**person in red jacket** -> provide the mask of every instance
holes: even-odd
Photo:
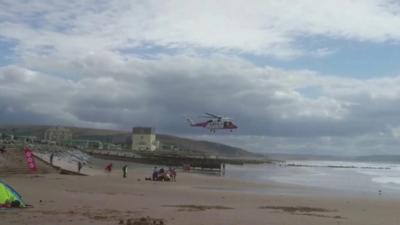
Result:
[[[108,164],[105,168],[106,171],[110,173],[111,173],[112,169],[112,163]]]

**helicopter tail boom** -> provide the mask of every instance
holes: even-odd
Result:
[[[194,126],[195,124],[193,120],[188,117],[186,117],[186,119],[191,126]]]
[[[186,119],[191,126],[194,127],[206,127],[208,123],[208,120],[207,122],[195,123],[191,118],[187,117],[186,118]]]

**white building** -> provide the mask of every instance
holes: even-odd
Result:
[[[72,133],[70,130],[63,127],[58,126],[56,127],[50,128],[45,131],[44,136],[44,140],[48,141],[49,142],[56,142],[56,144],[63,144],[67,141],[72,139]]]
[[[137,151],[154,151],[159,148],[159,141],[156,140],[156,136],[154,128],[144,127],[134,127],[132,133],[132,148],[130,149]]]

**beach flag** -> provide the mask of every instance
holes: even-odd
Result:
[[[36,165],[33,154],[31,149],[27,147],[25,147],[24,150],[25,156],[27,163],[27,164],[31,171],[36,171]]]

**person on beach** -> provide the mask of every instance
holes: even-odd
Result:
[[[106,171],[110,173],[111,173],[112,169],[112,163],[108,164],[105,168]]]
[[[165,172],[164,168],[162,168],[158,171],[158,175],[157,180],[160,181],[164,181],[168,180],[168,177],[166,171]]]
[[[126,178],[127,176],[127,170],[128,166],[126,165],[125,164],[122,168],[123,174],[123,178]]]
[[[50,155],[50,159],[49,162],[50,160],[50,165],[54,165],[53,164],[54,153],[51,153]]]
[[[0,153],[2,153],[2,154],[6,152],[6,147],[3,145],[0,149]]]
[[[175,168],[171,168],[171,175],[172,181],[176,182],[176,169]]]
[[[164,168],[160,168],[160,170],[158,172],[158,180],[164,181],[165,179],[165,172]]]
[[[83,166],[83,165],[79,160],[78,163],[78,172],[79,174],[81,170]]]
[[[171,167],[169,167],[166,173],[166,177],[167,179],[165,180],[170,181],[174,181],[174,175],[173,168]]]
[[[169,171],[168,170],[165,174],[164,172],[164,176],[163,181],[171,181],[171,175]]]
[[[152,180],[154,181],[158,180],[158,171],[157,167],[154,167],[153,173],[152,176]]]

